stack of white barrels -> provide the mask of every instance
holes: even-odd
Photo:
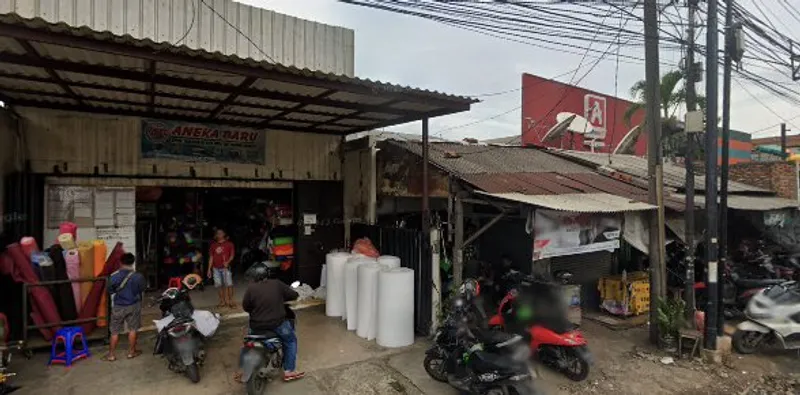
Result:
[[[414,273],[412,269],[401,267],[401,259],[393,256],[382,256],[377,259],[366,257],[362,255],[337,252],[326,255],[327,294],[326,303],[326,316],[339,317],[347,321],[347,329],[356,331],[357,335],[368,340],[375,339],[381,347],[404,347],[414,343]]]

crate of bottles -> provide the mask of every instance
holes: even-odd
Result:
[[[607,276],[600,279],[598,283],[598,289],[601,296],[603,309],[615,315],[621,315],[625,316],[642,314],[649,311],[650,299],[650,293],[649,274],[645,272],[634,272],[611,276]]]

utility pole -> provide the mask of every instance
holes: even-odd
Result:
[[[660,78],[659,61],[658,5],[656,0],[644,0],[644,7],[646,78],[646,122],[648,129],[648,162],[649,202],[657,206],[657,210],[651,214],[649,230],[650,288],[650,341],[657,344],[659,338],[658,327],[658,300],[665,296],[664,231],[663,188],[663,171],[661,158]]]
[[[705,156],[706,156],[705,195],[707,224],[706,233],[706,254],[708,281],[708,300],[705,312],[705,326],[704,347],[708,350],[716,350],[717,338],[717,320],[719,299],[718,284],[718,219],[717,200],[718,194],[717,185],[718,129],[717,131],[718,108],[718,0],[708,0],[707,24],[706,79],[706,99],[707,97]]]
[[[723,277],[727,263],[728,247],[728,223],[727,219],[728,203],[728,192],[730,137],[730,114],[731,78],[733,57],[736,50],[734,42],[735,40],[733,26],[733,6],[734,0],[726,0],[726,7],[724,31],[725,37],[723,88],[722,141],[722,157],[720,181],[720,203],[719,234],[720,238],[719,247],[719,259],[722,270],[718,270],[718,284],[723,284]],[[723,286],[718,285],[717,336],[724,336],[724,320]]]
[[[695,133],[689,133],[687,127],[686,134],[686,149],[685,156],[686,180],[685,189],[686,193],[685,210],[685,220],[686,250],[685,264],[686,268],[685,279],[684,299],[686,303],[686,318],[688,323],[694,323],[694,313],[696,308],[694,284],[695,274],[695,269],[694,265],[696,248],[695,237],[695,211],[694,195],[695,189],[694,168],[695,146]],[[695,50],[695,15],[699,0],[688,0],[688,25],[687,34],[688,40],[685,69],[686,102],[687,112],[696,111],[696,104],[697,98],[695,84],[698,79],[696,71],[694,56]]]

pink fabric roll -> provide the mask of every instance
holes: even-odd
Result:
[[[65,252],[65,256],[67,277],[71,280],[80,278],[80,256],[77,249],[73,249]],[[81,283],[73,282],[72,287],[76,308],[79,312],[82,306],[81,289]]]
[[[59,229],[59,233],[62,234],[67,233],[72,234],[73,240],[76,241],[78,240],[77,235],[77,226],[75,223],[69,222],[64,222],[60,224]]]
[[[33,252],[39,252],[39,248],[35,238],[31,237],[24,237],[20,240],[20,244],[22,248],[24,254],[29,260]]]

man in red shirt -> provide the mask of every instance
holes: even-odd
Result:
[[[209,266],[207,276],[214,279],[215,286],[218,290],[220,300],[218,307],[228,306],[232,308],[236,307],[233,297],[233,288],[232,275],[230,267],[235,255],[235,251],[234,244],[228,238],[224,230],[218,228],[215,233],[215,241],[211,243],[209,254]]]

